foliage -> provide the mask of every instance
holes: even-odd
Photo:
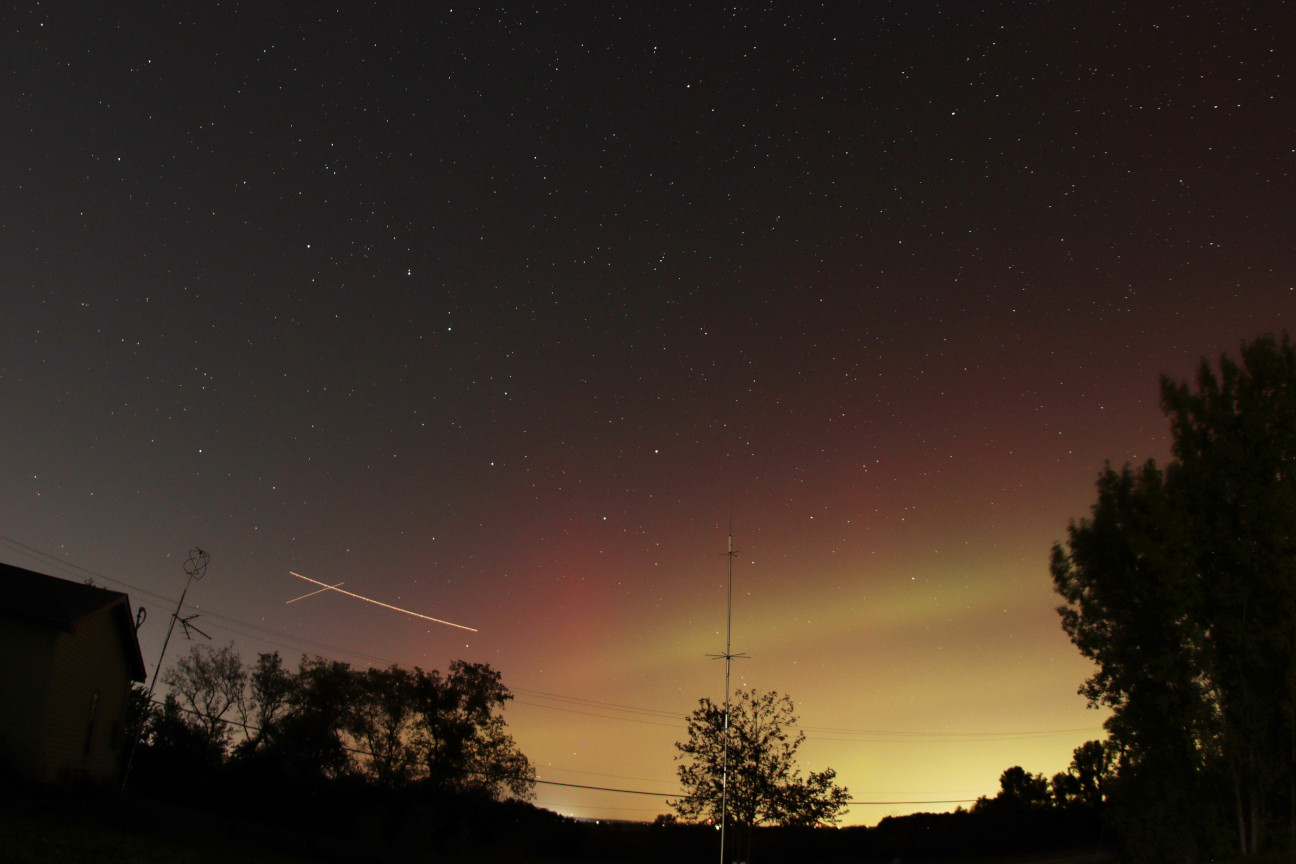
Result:
[[[256,664],[249,670],[247,698],[244,703],[245,710],[242,717],[242,725],[245,738],[242,746],[246,749],[254,749],[266,737],[275,733],[292,699],[296,682],[291,674],[284,666],[279,653],[259,653]]]
[[[1019,766],[1015,766],[1004,771],[1000,778],[1001,791],[1000,796],[1003,800],[1010,801],[1022,807],[1037,808],[1049,806],[1051,802],[1048,783],[1042,775],[1029,773]]]
[[[262,654],[247,668],[230,646],[217,650],[198,645],[163,676],[171,691],[161,711],[153,710],[144,741],[155,757],[165,752],[189,765],[225,768],[243,781],[269,788],[323,789],[327,784],[360,782],[388,792],[417,786],[496,799],[529,796],[534,784],[534,769],[508,733],[501,709],[513,696],[489,664],[452,663],[448,674],[398,668],[356,670],[341,662],[303,656],[296,673],[287,670],[278,654]]]
[[[1065,809],[1083,809],[1098,813],[1107,801],[1107,791],[1113,780],[1115,748],[1102,741],[1090,740],[1073,750],[1073,758],[1067,771],[1055,774],[1048,783],[1047,795],[1052,806]],[[1005,783],[1001,777],[1001,787]]]
[[[1050,797],[1050,802],[1053,806],[1062,807],[1070,806],[1079,801],[1081,797],[1081,790],[1079,779],[1072,772],[1060,772],[1055,774],[1048,783],[1048,793]]]
[[[416,757],[412,739],[415,722],[415,711],[413,699],[415,674],[393,665],[387,669],[370,668],[355,675],[352,683],[353,699],[345,713],[344,728],[356,742],[363,768],[379,787],[392,788],[405,784],[411,777]]]
[[[288,699],[288,708],[274,746],[280,753],[297,758],[305,765],[318,765],[321,775],[328,779],[337,779],[352,773],[355,768],[345,727],[349,713],[355,706],[355,676],[348,664],[316,657],[303,657],[299,665],[297,683]]]
[[[224,757],[223,740],[219,737],[213,737],[182,708],[174,694],[168,694],[159,710],[151,714],[144,732],[148,747],[145,762],[154,773],[164,767],[177,773],[196,783],[206,782],[221,764]]]
[[[1240,364],[1224,356],[1217,373],[1203,360],[1194,386],[1162,378],[1162,407],[1172,423],[1174,461],[1163,471],[1153,463],[1102,472],[1091,516],[1069,526],[1066,547],[1054,546],[1051,569],[1056,589],[1066,602],[1059,610],[1065,630],[1082,653],[1099,667],[1080,690],[1093,705],[1110,706],[1111,753],[1118,770],[1109,792],[1128,837],[1139,836],[1146,857],[1197,857],[1214,851],[1216,825],[1223,819],[1233,822],[1233,847],[1244,856],[1266,849],[1267,829],[1281,813],[1291,814],[1291,835],[1296,835],[1296,535],[1296,353],[1287,338],[1264,337],[1242,346]],[[1228,788],[1226,805],[1206,790]]]
[[[1055,794],[1051,794],[1049,782],[1042,775],[1028,773],[1020,766],[1014,766],[1005,770],[1000,777],[1000,790],[994,798],[978,797],[971,811],[977,815],[993,814],[1002,816],[1046,809],[1056,803]]]
[[[513,696],[503,684],[499,673],[487,664],[453,661],[447,675],[416,670],[412,696],[416,717],[415,755],[428,779],[435,785],[458,790],[483,792],[493,797],[503,797],[506,792],[518,797],[528,797],[534,784],[534,769],[507,733],[501,710]]]
[[[163,676],[163,681],[170,689],[172,695],[186,712],[186,722],[202,735],[212,747],[223,750],[228,742],[230,735],[226,714],[239,707],[243,700],[249,674],[231,644],[216,650],[204,645],[197,645]]]
[[[1189,612],[1195,604],[1190,585],[1181,584],[1189,538],[1168,497],[1164,473],[1150,463],[1137,470],[1105,471],[1098,483],[1099,497],[1092,518],[1070,528],[1069,555],[1054,548],[1052,569],[1056,588],[1071,604],[1060,609],[1065,630],[1084,655],[1097,662],[1097,670],[1079,691],[1093,704],[1110,706],[1114,710],[1106,725],[1120,760],[1115,816],[1123,835],[1167,847],[1190,845],[1207,817],[1195,788],[1219,741],[1217,715],[1211,703],[1209,685],[1200,672],[1207,647],[1205,633]]]
[[[669,804],[685,819],[709,818],[719,823],[724,792],[729,820],[744,830],[763,823],[786,825],[836,824],[849,800],[848,789],[836,785],[832,768],[800,778],[794,756],[805,734],[790,735],[797,721],[791,699],[778,693],[738,690],[731,708],[728,727],[728,752],[726,769],[724,707],[704,698],[688,720],[688,741],[675,743],[682,763],[677,768],[686,796]]]
[[[1073,751],[1073,758],[1067,771],[1055,774],[1050,780],[1039,774],[1031,774],[1019,765],[1004,770],[999,779],[1000,790],[994,798],[979,798],[973,808],[973,813],[991,810],[1008,811],[1042,810],[1051,808],[1099,810],[1105,802],[1105,791],[1112,779],[1112,749],[1102,741],[1087,741]]]

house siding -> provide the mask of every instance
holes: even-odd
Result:
[[[50,776],[52,770],[47,767],[44,780],[77,779],[107,780],[117,776],[119,733],[129,692],[130,672],[120,649],[120,635],[110,607],[105,607],[77,621],[73,633],[58,633],[54,650],[52,683],[47,704],[43,748],[50,766],[57,766],[53,773],[71,776]]]
[[[65,580],[0,563],[0,773],[47,783],[115,780],[116,776],[131,682],[144,680],[145,671],[126,594]]]
[[[56,631],[27,621],[0,616],[0,741],[0,772],[14,769],[26,776],[42,776],[46,771],[42,741],[55,653]]]

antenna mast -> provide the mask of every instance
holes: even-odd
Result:
[[[735,553],[731,525],[728,540],[728,575],[726,631],[726,645],[724,654],[710,655],[713,659],[725,659],[725,703],[723,729],[722,786],[722,808],[720,832],[720,864],[724,864],[725,858],[727,811],[727,768],[729,747],[731,663],[733,659],[744,659],[748,657],[745,653],[733,654],[731,644],[733,564]]]
[[[202,580],[210,558],[209,553],[195,546],[190,552],[184,568],[188,578],[184,589],[171,619],[145,701],[145,710],[141,715],[138,726],[134,731],[129,757],[123,774],[122,791],[126,789],[138,744],[143,732],[143,724],[147,714],[147,708],[151,701],[168,644],[178,621],[188,636],[190,628],[211,639],[206,634],[190,623],[196,615],[183,618],[179,616],[188,590],[192,582]],[[141,618],[138,623],[143,623]]]

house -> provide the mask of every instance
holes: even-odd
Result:
[[[118,755],[127,738],[125,727],[127,702],[132,681],[144,682],[146,675],[127,594],[57,578],[0,563],[0,773],[46,782],[114,780],[118,775]]]

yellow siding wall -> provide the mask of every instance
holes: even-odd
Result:
[[[41,745],[42,719],[45,715],[55,647],[55,631],[32,623],[0,616],[0,771],[13,770],[28,776],[40,776],[46,772]]]
[[[121,637],[109,607],[78,620],[74,634],[58,634],[55,645],[52,682],[47,705],[43,747],[47,760],[45,780],[84,778],[108,781],[117,775],[117,756],[130,680],[130,672],[121,647]]]

